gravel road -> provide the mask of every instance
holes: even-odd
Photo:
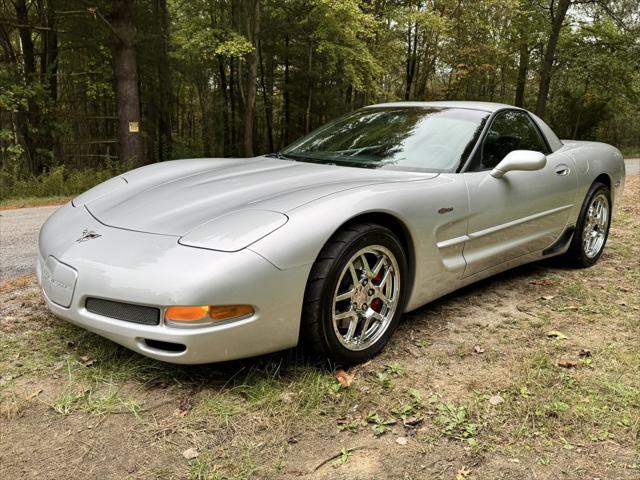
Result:
[[[28,274],[35,270],[35,263],[37,256],[37,238],[40,227],[44,222],[58,207],[54,206],[0,210],[0,279]],[[627,159],[626,163],[627,175],[640,175],[640,159]]]
[[[0,211],[0,279],[28,274],[34,271],[37,254],[37,240],[39,229],[46,219],[59,207],[57,205],[44,207],[24,208]]]

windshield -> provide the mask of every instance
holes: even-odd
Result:
[[[281,154],[294,160],[350,166],[417,171],[442,172],[455,171],[468,157],[488,117],[488,112],[456,108],[410,107],[399,106],[365,108],[342,117],[312,132],[283,150]]]

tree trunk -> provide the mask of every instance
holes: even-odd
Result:
[[[227,89],[227,84],[224,61],[223,57],[219,55],[217,58],[218,62],[220,81],[220,88],[223,99],[223,155],[226,156],[230,154],[231,135],[230,128],[230,104]]]
[[[25,150],[27,163],[26,166],[29,173],[35,175],[41,173],[44,167],[43,159],[38,150],[38,143],[34,137],[40,126],[40,108],[33,96],[29,96],[27,102],[26,109],[22,106],[17,113],[18,123],[18,127]],[[33,38],[29,26],[28,9],[25,0],[15,0],[14,5],[16,13],[16,19],[19,26],[18,28],[22,51],[24,75],[24,82],[27,87],[31,87],[35,82],[37,73]]]
[[[308,49],[308,76],[307,97],[305,115],[305,134],[310,132],[311,128],[311,108],[312,104],[313,82],[312,72],[313,62],[313,45],[310,41]]]
[[[529,50],[526,38],[521,40],[519,59],[519,65],[516,83],[515,106],[524,107],[524,99],[528,68],[530,51]]]
[[[111,24],[114,34],[112,49],[116,99],[118,123],[118,151],[120,163],[130,163],[134,166],[141,166],[147,163],[144,154],[140,122],[140,98],[138,82],[138,71],[135,47],[135,37],[136,29],[133,17],[133,0],[112,0]]]
[[[156,11],[159,24],[160,44],[157,57],[157,62],[159,86],[158,137],[158,157],[159,161],[169,160],[172,156],[171,98],[172,93],[168,51],[169,35],[169,20],[167,6],[167,0],[156,0]]]
[[[406,77],[405,100],[409,100],[411,95],[411,90],[414,79],[416,69],[417,53],[418,29],[417,22],[413,27],[409,27],[407,34],[407,54]],[[412,29],[414,33],[414,37],[412,42]]]
[[[245,56],[245,61],[246,67],[244,70],[242,79],[244,96],[243,115],[243,135],[242,152],[245,157],[252,157],[254,154],[254,126],[256,95],[257,87],[256,83],[258,63],[257,46],[257,38],[259,34],[260,26],[260,0],[246,0],[240,2],[239,6],[244,17],[241,21],[242,32],[247,39],[249,39],[253,46],[253,50]]]
[[[230,153],[235,155],[237,151],[236,118],[236,107],[235,109],[236,102],[235,85],[236,81],[234,71],[234,60],[232,56],[229,62],[230,66],[229,73],[229,88],[230,110]]]
[[[203,148],[203,157],[211,157],[211,141],[209,129],[210,121],[207,90],[208,87],[206,79],[202,82],[198,82],[197,86],[198,96],[202,116],[201,123],[201,129]]]
[[[285,38],[285,54],[284,67],[283,90],[283,102],[284,106],[283,111],[283,132],[281,138],[281,148],[289,144],[290,142],[290,123],[291,118],[290,109],[290,69],[289,50],[290,40],[287,35]]]
[[[550,37],[546,46],[544,59],[540,75],[539,89],[535,113],[540,117],[544,117],[548,95],[550,87],[552,72],[556,49],[563,23],[568,9],[571,4],[571,0],[559,0],[554,13],[553,9],[551,13],[552,28]]]
[[[269,89],[269,93],[267,95],[267,85],[265,81],[265,71],[262,52],[262,42],[258,42],[258,49],[261,83],[263,98],[268,144],[269,152],[274,152],[273,129],[273,109],[271,99],[272,93],[272,89]]]

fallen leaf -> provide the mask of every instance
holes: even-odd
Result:
[[[34,399],[35,398],[40,395],[43,391],[44,390],[40,389],[30,394],[26,397],[29,401]]]
[[[350,387],[353,382],[355,375],[354,373],[349,373],[344,370],[341,369],[336,372],[335,376],[339,383],[343,388],[347,388]]]
[[[406,418],[403,422],[404,426],[409,427],[414,427],[419,424],[422,423],[423,419],[422,417],[408,417],[410,418]]]
[[[552,295],[545,295],[541,296],[541,300],[542,299],[546,301],[552,300],[552,299],[556,297]]]
[[[179,406],[180,409],[185,410],[190,410],[192,407],[191,401],[189,397],[185,397],[181,399]]]
[[[192,447],[184,451],[182,454],[184,458],[189,460],[197,458],[199,455],[199,451],[198,453],[197,449]]]
[[[87,366],[87,367],[92,365],[97,361],[92,357],[88,356],[84,355],[86,356],[81,356],[80,358],[82,365]]]
[[[191,400],[187,397],[185,397],[181,399],[179,406],[173,413],[174,417],[181,418],[185,417],[187,414],[192,408]]]
[[[495,406],[500,404],[504,402],[504,399],[499,395],[495,395],[489,398],[489,402],[490,404]]]
[[[559,361],[558,362],[558,366],[564,368],[574,368],[577,366],[577,362],[576,362],[572,360],[561,360]]]
[[[456,480],[462,480],[469,476],[471,472],[471,469],[463,466],[463,467],[459,469],[456,476]]]
[[[408,441],[407,437],[397,437],[395,441],[396,441],[397,444],[402,445],[407,445]]]
[[[411,345],[410,345],[406,347],[405,350],[406,351],[415,358],[419,358],[423,355],[422,354],[419,349]]]
[[[568,337],[561,332],[557,331],[550,331],[545,335],[550,338],[555,338],[561,340],[567,339]]]
[[[579,310],[579,308],[578,306],[570,305],[568,306],[560,308],[559,311],[575,311]]]
[[[485,351],[486,350],[478,345],[475,345],[474,348],[475,353],[480,354],[484,353]]]

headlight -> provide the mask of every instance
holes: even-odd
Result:
[[[232,252],[242,250],[281,227],[288,221],[288,217],[282,213],[266,210],[240,210],[216,218],[198,226],[179,239],[179,243],[186,246],[196,247],[219,251]]]

